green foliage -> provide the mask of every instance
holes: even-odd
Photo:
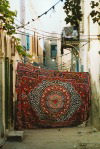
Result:
[[[32,55],[31,55],[25,51],[25,49],[21,46],[20,41],[20,39],[19,38],[15,38],[14,36],[16,44],[16,48],[19,54],[19,55],[26,56],[30,58],[32,58]]]
[[[79,27],[79,23],[82,19],[83,14],[82,16],[81,5],[80,7],[81,0],[65,0],[64,6],[63,9],[65,9],[66,16],[65,20],[67,25],[69,22],[71,25]]]
[[[66,16],[65,20],[67,25],[69,23],[72,25],[78,26],[80,21],[82,20],[82,16],[83,16],[80,4],[81,2],[81,0],[65,0],[65,3],[63,8],[65,9]],[[96,22],[100,25],[100,6],[99,8],[100,4],[99,5],[100,1],[100,0],[97,1],[99,2],[91,1],[90,5],[91,5],[92,10],[90,14],[92,18],[93,22],[93,23],[97,23]]]
[[[9,35],[15,34],[16,30],[14,20],[15,15],[16,17],[16,12],[10,10],[10,8],[9,1],[7,0],[0,0],[0,23],[1,21],[3,25],[3,29],[6,30]],[[19,54],[19,55],[26,56],[30,58],[32,58],[32,56],[26,52],[23,48],[20,43],[20,39],[13,36],[12,36],[15,40],[16,44],[16,48]]]
[[[9,1],[7,0],[0,0],[0,20],[3,24],[3,29],[7,30],[7,33],[11,35],[11,34],[15,33],[14,16],[15,17],[16,16],[16,12],[11,11],[10,8]]]
[[[90,3],[92,9],[93,9],[90,14],[92,18],[94,24],[95,23],[97,22],[100,26],[100,9],[99,4],[100,6],[99,1],[99,0],[98,1],[98,2],[91,1],[91,5]]]

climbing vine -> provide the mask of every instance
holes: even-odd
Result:
[[[22,45],[21,47],[20,40],[20,39],[13,36],[14,40],[15,38],[16,48],[18,52],[20,56],[21,54],[23,57],[26,56],[30,58],[33,58],[31,57],[33,56],[26,52],[26,51],[23,47]]]
[[[5,29],[10,36],[11,34],[15,33],[16,29],[15,31],[14,18],[16,16],[16,12],[10,10],[10,8],[9,1],[7,0],[0,0],[0,21],[3,25],[3,29]]]

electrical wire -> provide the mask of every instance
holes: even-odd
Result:
[[[38,32],[42,32],[48,34],[52,34],[56,35],[56,34],[60,36],[62,35],[60,34],[55,32],[55,33],[44,31],[36,28],[30,27],[31,28],[26,28],[23,26],[24,29],[30,31],[34,32],[38,34],[45,35],[41,33]],[[97,36],[99,38],[100,35],[80,35],[80,37],[89,36],[89,37],[93,36]],[[19,20],[15,18],[15,20],[19,22],[21,24],[22,24]],[[28,22],[27,25],[29,24]],[[18,26],[18,25],[17,24],[17,26]],[[17,27],[17,29],[18,29],[18,28]],[[37,30],[37,31],[36,32],[36,30]]]
[[[54,36],[47,36],[43,34],[40,34],[40,33],[36,32],[37,33],[37,35],[35,35],[37,37],[38,35],[39,39],[43,38],[44,39],[52,40],[53,39],[54,40],[55,39],[55,40],[61,40],[61,38],[55,37]],[[23,32],[18,30],[18,32],[16,32],[16,34],[20,34],[20,35],[23,35],[26,36],[29,35],[31,37],[34,36],[33,34],[27,33],[26,32]],[[79,41],[77,41],[79,45],[79,43],[82,43],[82,42],[88,42],[84,40],[88,40],[88,38],[85,38],[81,40],[81,39]],[[98,38],[91,38],[89,40],[100,40],[99,36]],[[74,42],[70,43],[73,44]],[[75,42],[76,45],[76,42]],[[34,32],[34,31],[33,32]],[[88,41],[89,42],[89,41]]]
[[[87,42],[80,47],[78,48],[81,48],[88,44],[88,42]]]
[[[18,28],[22,28],[26,26],[32,22],[33,22],[39,19],[43,16],[47,14],[47,13],[53,9],[54,11],[55,6],[59,3],[64,1],[62,0],[57,1],[52,7],[51,7],[46,11],[37,17],[36,19],[32,18],[32,21],[29,22],[29,21],[25,24],[21,24],[23,25],[18,27]]]
[[[47,34],[51,34],[54,35],[52,34],[56,35],[55,34],[60,36],[61,34],[60,33],[56,33],[55,31],[55,33],[49,32],[35,28],[31,27],[29,28],[33,30],[36,32],[37,29],[37,32],[42,32]],[[19,20],[15,18],[15,20],[19,22],[21,24],[22,24]],[[23,28],[25,28],[24,25]],[[17,23],[16,25],[18,26]],[[19,29],[18,27],[17,29]]]
[[[39,33],[38,31],[35,31],[39,29],[34,30],[36,29],[35,28],[33,29],[26,28],[24,27],[25,30],[29,31],[34,32],[38,35],[45,36],[49,38],[49,37],[58,38],[59,40],[59,37],[55,37],[50,35],[51,36],[45,35],[43,33]],[[93,37],[93,38],[91,38],[89,39],[91,40],[95,39],[95,40],[100,38],[100,35],[80,35],[80,37],[86,37],[87,36],[88,37]],[[57,33],[53,33],[47,32],[45,33],[52,34],[59,34]],[[94,37],[92,36],[97,36],[97,38],[95,38]],[[83,40],[84,40],[89,38],[84,38]],[[59,36],[61,35],[60,33]],[[18,31],[20,31],[19,29]],[[42,32],[42,30],[40,31]],[[44,30],[43,32],[45,32]]]
[[[62,38],[57,38],[59,37],[45,35],[36,31],[34,30],[36,29],[31,29],[23,27],[25,28],[23,29],[36,33],[38,37],[39,35],[41,39],[42,38],[51,38],[55,39],[53,38],[60,39]],[[88,38],[90,39],[86,38],[81,40],[89,39],[87,40],[91,39],[89,40],[96,40],[100,38],[99,37],[100,35],[81,35],[80,37],[84,36],[82,37],[87,36],[92,37],[90,36],[94,37],[92,36],[97,36],[98,38]],[[17,31],[22,32],[20,30]],[[79,41],[82,42],[84,41]],[[24,31],[24,33],[25,33],[25,32]],[[28,34],[29,34],[29,33],[28,32]],[[31,33],[31,35],[32,35],[32,34]]]
[[[39,34],[40,35],[49,37],[53,37],[55,36],[48,36],[38,32],[32,29],[29,29],[24,27],[24,29],[29,31],[37,33],[37,36]],[[96,38],[95,39],[99,39],[99,37],[100,36],[100,35],[85,35],[81,35],[80,37],[84,36],[82,37],[87,36],[92,37],[90,36],[94,37],[92,36],[97,36],[98,38]],[[94,39],[94,38],[91,38],[89,39]],[[54,37],[56,38],[58,38],[58,37]],[[89,38],[84,38],[87,39]]]
[[[47,34],[53,34],[56,35],[54,34],[61,35],[61,34],[55,32],[55,33],[45,31],[38,29],[32,27],[30,28],[38,31],[43,32]]]
[[[40,34],[35,35],[21,31],[19,31],[19,30],[15,33],[18,34],[22,35],[27,36],[27,35],[31,37],[33,36],[37,37],[38,36],[40,41],[40,39],[46,39],[53,40],[51,39],[55,40],[53,39],[57,40],[61,40],[61,38],[58,38],[53,36],[49,36],[41,35],[42,34],[38,35]]]

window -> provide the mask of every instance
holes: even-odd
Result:
[[[30,48],[30,39],[29,35],[26,35],[26,48],[28,52]]]

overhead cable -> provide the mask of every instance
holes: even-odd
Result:
[[[39,19],[43,16],[47,14],[47,13],[53,9],[54,11],[55,6],[59,3],[64,1],[62,0],[57,1],[52,7],[51,7],[43,13],[36,18],[37,19],[32,18],[32,21],[29,22],[29,21],[25,24],[21,24],[23,25],[16,27],[19,28],[24,28],[24,26],[26,26],[32,22],[33,22]]]

